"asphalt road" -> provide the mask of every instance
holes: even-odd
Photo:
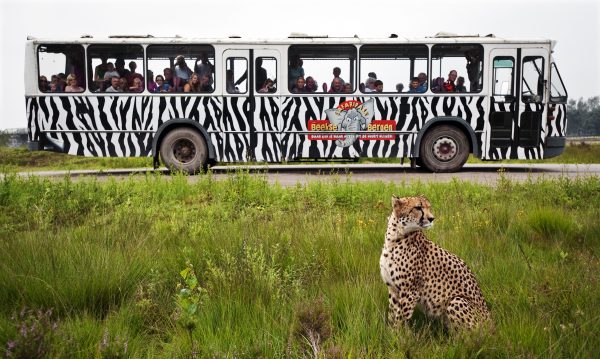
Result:
[[[427,182],[433,181],[440,182],[447,182],[455,179],[463,181],[470,181],[484,184],[495,185],[502,176],[513,181],[524,181],[530,179],[566,177],[570,178],[583,177],[600,177],[600,164],[580,164],[576,165],[558,164],[467,164],[461,171],[454,173],[430,173],[418,168],[411,169],[409,165],[391,164],[319,164],[301,165],[295,165],[223,166],[212,167],[213,177],[218,180],[229,177],[232,172],[239,170],[248,170],[252,175],[264,177],[271,183],[278,183],[283,186],[292,186],[317,181],[330,181],[334,179],[357,182],[378,181],[399,183],[416,181]],[[95,178],[104,179],[110,176],[118,178],[125,178],[132,176],[142,175],[148,172],[154,172],[153,168],[136,168],[138,169],[90,170],[21,172],[19,176],[35,176],[61,178],[68,175],[76,179]],[[196,181],[203,175],[189,176],[190,183]],[[155,171],[168,175],[166,168],[160,168]]]

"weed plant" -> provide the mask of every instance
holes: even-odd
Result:
[[[0,181],[0,354],[7,355],[20,335],[14,312],[52,310],[52,333],[41,333],[51,357],[67,358],[114,357],[180,357],[293,358],[305,356],[354,358],[431,357],[497,357],[584,358],[596,356],[600,347],[600,262],[600,178],[541,180],[517,183],[502,178],[494,188],[460,181],[445,183],[353,183],[341,177],[331,183],[319,182],[287,188],[267,183],[266,179],[238,172],[219,182],[208,173],[192,184],[182,175],[77,182],[18,177],[8,174]],[[378,265],[392,194],[404,195],[425,194],[431,200],[437,224],[426,233],[430,239],[463,258],[477,276],[490,307],[496,332],[467,335],[449,335],[440,323],[417,313],[407,326],[395,330],[386,325],[387,291],[380,278]],[[191,265],[206,295],[194,314],[194,326],[179,325],[181,309],[181,272]],[[31,315],[28,323],[45,320]]]

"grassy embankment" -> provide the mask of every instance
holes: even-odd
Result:
[[[321,336],[320,355],[330,357],[538,357],[542,358],[595,357],[600,347],[600,220],[600,179],[550,180],[521,184],[502,180],[493,188],[458,181],[447,184],[348,183],[342,178],[334,184],[317,183],[289,188],[269,185],[265,180],[238,173],[223,181],[214,181],[209,174],[190,185],[184,176],[151,176],[141,179],[108,182],[5,178],[0,181],[0,350],[25,343],[18,324],[26,318],[39,336],[27,343],[46,343],[51,357],[77,358],[104,357],[123,353],[126,344],[129,357],[189,357],[193,349],[199,357],[294,358],[311,352],[298,324],[300,319]],[[386,325],[387,292],[380,278],[378,262],[392,193],[403,195],[424,193],[432,200],[437,225],[426,233],[432,240],[462,257],[477,274],[497,328],[494,334],[457,336],[446,333],[438,323],[418,314],[408,327],[393,329]],[[177,285],[189,259],[207,296],[199,306],[195,326],[183,327],[177,319]],[[34,314],[10,317],[23,309],[52,309],[52,315]]]

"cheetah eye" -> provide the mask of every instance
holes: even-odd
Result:
[[[420,206],[415,206],[414,209],[421,211],[422,209],[422,207]]]

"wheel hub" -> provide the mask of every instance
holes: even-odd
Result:
[[[174,144],[173,149],[173,153],[176,160],[182,163],[186,163],[192,161],[196,154],[196,150],[195,146],[191,140],[185,139],[178,139]]]
[[[456,142],[453,138],[449,137],[439,137],[433,144],[433,153],[436,158],[441,161],[449,161],[453,159],[456,155],[458,151],[458,147]]]

